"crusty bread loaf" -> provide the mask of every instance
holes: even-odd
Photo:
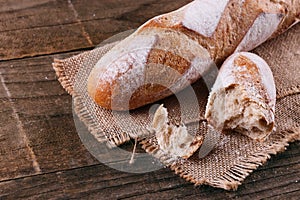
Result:
[[[139,34],[133,35],[127,38],[119,45],[106,54],[97,64],[90,74],[88,82],[88,92],[99,105],[106,108],[116,110],[127,110],[136,108],[161,99],[174,93],[194,82],[199,78],[201,73],[208,69],[211,62],[209,54],[203,47],[183,33],[171,30],[163,29],[159,30],[159,35],[157,28],[148,28]]]
[[[274,127],[274,121],[276,94],[275,84],[272,73],[267,63],[260,57],[252,53],[240,52],[232,55],[225,61],[220,70],[216,81],[210,94],[206,110],[205,116],[209,123],[216,129],[220,131],[227,130],[234,130],[250,137],[256,140],[262,140],[268,136],[272,131]]]
[[[105,108],[116,110],[123,110],[134,109],[166,97],[184,88],[201,77],[202,73],[208,69],[212,62],[219,64],[234,52],[251,50],[269,38],[274,37],[298,21],[300,13],[300,0],[197,0],[173,12],[153,18],[140,27],[136,32],[117,45],[100,60],[90,74],[88,82],[88,92],[97,104]]]

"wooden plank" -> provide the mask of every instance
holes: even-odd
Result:
[[[20,2],[9,1],[5,0],[0,2],[0,32],[10,32],[15,30],[30,29],[41,27],[47,27],[51,26],[68,24],[72,23],[76,23],[76,18],[73,13],[69,6],[68,1],[60,0],[28,0]]]
[[[42,172],[45,173],[66,169],[75,168],[94,164],[99,163],[86,149],[83,144],[79,137],[75,128],[73,118],[69,115],[62,116],[50,117],[47,119],[38,120],[34,120],[30,119],[24,122],[24,129],[28,134],[28,138],[31,145],[34,151]]]
[[[52,67],[52,64],[54,57],[65,57],[73,55],[80,52],[76,52],[72,53],[65,54],[58,56],[54,55],[50,56],[44,56],[33,58],[29,58],[25,59],[6,62],[0,62],[0,72],[3,78],[5,84],[11,95],[11,98],[20,99],[20,104],[16,99],[17,106],[23,106],[27,98],[33,98],[32,102],[27,104],[34,106],[34,104],[41,107],[39,110],[43,110],[43,106],[41,103],[47,101],[46,97],[49,96],[49,98],[55,101],[61,98],[64,99],[69,99],[67,102],[69,106],[61,105],[71,110],[71,98],[63,89],[58,81],[54,71]],[[38,111],[32,107],[28,107],[33,112]],[[48,109],[52,109],[49,106]],[[46,109],[46,104],[44,106]]]
[[[53,75],[55,75],[52,65],[54,58],[63,59],[84,52],[79,50],[80,51],[76,51],[67,53],[58,54],[43,56],[38,56],[36,57],[17,60],[4,61],[0,61],[0,72],[2,75],[6,83],[11,82],[12,82],[12,79],[8,77],[6,79],[6,76],[13,76],[17,75],[17,77],[12,77],[15,79],[21,78],[22,79],[32,79],[32,77],[35,73],[52,72]],[[38,81],[42,80],[40,79],[41,80],[36,80]]]
[[[107,38],[124,31],[138,28],[141,24],[145,22],[149,19],[155,16],[168,12],[175,10],[180,7],[191,1],[191,0],[172,1],[168,0],[164,0],[157,2],[152,0],[140,1],[124,0],[121,5],[118,0],[102,1],[92,1],[87,4],[82,1],[74,0],[72,3],[78,14],[78,18],[82,21],[84,28],[90,37],[94,45],[97,45]]]
[[[2,84],[0,84],[0,99],[8,98],[7,97],[7,95],[5,90]]]
[[[95,165],[89,167],[73,169],[64,171],[50,173],[37,176],[26,177],[16,180],[11,180],[0,182],[0,186],[3,192],[0,194],[5,194],[1,198],[7,197],[8,198],[13,198],[28,197],[35,198],[44,195],[53,195],[52,198],[57,198],[63,196],[69,198],[90,198],[94,199],[99,197],[107,199],[115,199],[125,194],[136,193],[142,193],[149,192],[160,189],[158,183],[161,179],[156,177],[157,173],[137,174],[130,174],[114,170],[102,165]],[[160,174],[166,173],[172,176],[172,178],[176,179],[182,182],[177,176],[171,173],[168,169],[160,170]],[[51,194],[53,188],[59,189],[65,193],[63,194]],[[37,185],[41,185],[41,190],[38,189]],[[18,183],[18,188],[12,186]],[[46,185],[50,190],[46,189]]]
[[[41,1],[23,1],[22,3],[18,3],[11,1],[6,2],[6,1],[0,3],[1,7],[0,18],[0,41],[1,45],[0,50],[0,60],[4,60],[51,53],[71,50],[90,46],[88,42],[82,33],[81,26],[77,21],[76,17],[70,8],[68,2],[60,0],[55,1],[51,0],[45,0]]]
[[[28,153],[28,149],[26,148],[26,144],[20,132],[19,127],[15,125],[18,124],[18,119],[16,119],[14,111],[11,107],[12,106],[8,99],[0,99],[0,180],[8,179],[28,175],[36,173],[35,172],[32,166],[31,158]]]
[[[64,188],[60,183],[59,174],[54,173],[52,174],[43,175],[35,176],[23,177],[23,178],[0,182],[0,186],[1,190],[0,197],[2,199],[48,199],[56,199],[65,197],[64,192]]]
[[[71,97],[67,95],[62,95],[64,96],[47,96],[38,98],[20,99],[15,99],[15,106],[22,120],[26,120],[26,118],[31,118],[36,119],[41,118],[45,118],[49,116],[58,116],[68,114],[72,114],[72,101]]]
[[[23,83],[25,82],[9,83],[8,82],[7,86],[12,92],[12,97],[15,98],[27,98],[25,97],[32,98],[43,96],[60,95],[65,94],[65,92],[58,83],[57,81],[42,81],[37,83],[40,83],[38,84],[34,84],[31,82]],[[44,73],[44,77],[48,77],[49,75]]]
[[[287,194],[293,197],[299,195],[299,165],[292,164],[288,168],[285,166],[279,167],[273,172],[269,170],[270,166],[278,162],[277,157],[273,157],[265,166],[261,167],[259,171],[252,174],[242,186],[240,186],[237,192],[226,191],[206,186],[196,187],[182,179],[168,169],[162,169],[158,171],[144,174],[131,174],[115,170],[101,164],[77,168],[39,175],[37,176],[21,178],[17,180],[12,180],[0,182],[1,189],[4,188],[3,193],[7,195],[6,197],[12,198],[23,197],[28,194],[33,198],[48,194],[54,195],[53,198],[61,198],[59,197],[71,198],[98,199],[96,198],[113,199],[170,199],[174,198],[179,199],[192,199],[197,198],[206,199],[251,198],[268,198],[280,196],[284,200]],[[288,157],[294,154],[289,152],[300,147],[300,142],[292,144],[286,152],[279,155],[283,157]],[[59,189],[64,193],[53,194],[51,190],[46,192],[45,187]],[[39,183],[42,186],[40,191],[37,187],[34,191],[31,187],[36,187]],[[12,187],[13,183],[18,183],[19,187],[17,189]],[[299,161],[299,156],[294,159]]]
[[[117,18],[125,13],[131,12],[137,10],[139,10],[144,5],[148,5],[154,2],[153,0],[134,1],[130,0],[124,0],[120,3],[121,2],[117,0],[97,1],[91,1],[86,2],[79,0],[73,0],[71,1],[73,5],[75,10],[77,11],[78,17],[81,21],[88,21],[92,20]],[[163,5],[165,0],[162,0],[161,2]],[[153,11],[156,12],[160,12],[158,11]]]
[[[74,171],[76,172],[62,174],[65,184],[66,191],[71,198],[79,198],[86,197],[94,199],[101,196],[104,199],[115,199],[123,194],[130,193],[138,191],[150,192],[159,186],[152,184],[151,187],[147,187],[147,181],[154,180],[154,175],[152,174],[139,175],[129,174],[110,169],[101,165],[96,167],[89,167],[82,169]],[[81,176],[82,173],[87,173],[88,175],[83,177],[79,182],[78,180],[78,176]],[[78,188],[82,188],[79,191]]]
[[[150,3],[146,3],[142,4],[139,8],[130,12],[127,12],[118,17],[118,19],[124,19],[130,21],[137,22],[141,24],[145,22],[151,18],[157,16],[157,15],[173,11],[187,4],[193,0],[186,0],[176,1],[168,0],[164,0],[162,1],[154,1]]]
[[[296,192],[298,189],[298,194],[300,194],[299,187],[300,187],[300,183],[296,182],[297,180],[299,181],[300,174],[299,172],[297,173],[289,174],[285,174],[282,176],[276,176],[271,179],[267,181],[255,182],[253,185],[255,184],[254,188],[256,189],[251,192],[245,192],[245,194],[241,195],[235,195],[238,197],[243,197],[261,199],[274,196],[280,195],[285,192],[289,193],[290,192]]]
[[[72,3],[78,14],[79,19],[83,21],[91,20],[104,19],[108,19],[112,18],[117,19],[125,19],[132,22],[140,24],[153,17],[157,15],[175,10],[192,1],[193,0],[179,0],[181,1],[163,0],[159,1],[151,0],[136,1],[128,0],[122,0],[122,4],[119,0],[96,1],[88,1],[88,4],[84,1],[78,0],[72,0]]]
[[[275,196],[265,198],[265,199],[270,200],[275,200],[290,199],[297,199],[299,197],[300,193],[299,189],[300,190],[299,188],[298,190],[296,190],[292,192],[283,192],[277,195],[273,195]]]
[[[89,35],[91,40],[95,46],[96,46],[106,39],[107,39],[114,35],[128,30],[135,29],[141,24],[122,20],[108,19],[103,19],[101,20],[94,20],[90,21],[82,22],[82,24]]]
[[[29,84],[35,82],[49,82],[56,81],[57,83],[57,78],[52,69],[51,70],[42,72],[33,72],[29,74],[28,73],[28,72],[21,73],[19,72],[7,74],[2,74],[3,77],[6,83],[7,84],[16,83],[25,84]]]
[[[0,60],[5,60],[24,57],[28,56],[32,56],[44,54],[49,54],[57,52],[69,51],[71,50],[89,47],[91,46],[87,41],[82,35],[81,28],[79,24],[70,24],[68,25],[63,25],[48,27],[35,28],[5,32],[0,33],[0,43],[2,44],[0,48]]]
[[[34,58],[16,61],[5,62],[0,64],[0,69],[2,72],[6,86],[11,92],[11,97],[20,99],[14,99],[14,103],[20,119],[22,121],[24,130],[28,136],[29,143],[31,145],[41,169],[43,173],[55,170],[66,168],[77,167],[83,165],[88,165],[95,162],[95,161],[82,145],[76,132],[72,119],[71,98],[61,87],[58,81],[43,80],[45,76],[52,77],[54,80],[55,74],[51,65],[54,56],[44,56],[42,57]],[[64,56],[69,56],[72,54],[68,54]]]
[[[238,191],[234,192],[230,191],[226,191],[219,189],[214,189],[210,187],[206,186],[197,187],[196,189],[192,189],[189,185],[185,185],[183,184],[176,187],[176,185],[165,190],[161,190],[147,194],[140,195],[134,196],[128,196],[124,199],[157,199],[162,198],[171,199],[172,197],[178,199],[221,199],[228,198],[232,199],[237,198],[253,198],[257,199],[280,195],[281,199],[285,199],[285,194],[291,194],[295,197],[300,195],[299,186],[299,181],[300,183],[299,174],[299,157],[293,158],[298,161],[296,165],[293,163],[289,166],[284,166],[278,167],[274,172],[270,171],[270,169],[274,164],[278,163],[277,157],[273,157],[267,164],[266,166],[260,168],[259,172],[255,172],[248,177],[243,185],[239,187]],[[300,146],[299,142],[292,145],[291,149],[296,149]],[[288,157],[288,154],[283,153],[279,156]],[[286,152],[290,152],[289,150]]]

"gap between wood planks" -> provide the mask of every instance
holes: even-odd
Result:
[[[82,53],[86,51],[89,51],[95,49],[94,45],[93,47],[88,47],[80,48],[64,51],[48,53],[43,54],[39,54],[31,56],[23,56],[15,58],[5,59],[0,59],[0,63],[8,62],[13,61],[20,61],[26,59],[31,59],[43,57],[52,56],[61,56],[63,54],[70,54],[63,57],[62,59],[71,57],[72,56]],[[51,63],[48,64],[51,65]]]
[[[19,133],[21,137],[22,138],[28,152],[32,161],[32,165],[35,172],[37,173],[41,173],[41,170],[35,154],[33,150],[30,146],[29,144],[29,140],[23,127],[23,124],[20,119],[11,97],[13,97],[12,96],[9,90],[6,85],[3,77],[1,71],[0,73],[0,80],[3,87],[5,91],[9,101],[11,107],[13,112],[13,116],[17,121],[17,127],[19,131]]]
[[[83,36],[84,36],[90,45],[94,46],[94,45],[89,35],[85,29],[80,19],[79,18],[78,12],[76,10],[71,0],[68,0],[68,4],[70,9],[73,11],[75,18],[79,25],[80,25]]]

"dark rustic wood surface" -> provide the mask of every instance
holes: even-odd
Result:
[[[110,168],[96,160],[84,147],[75,129],[72,112],[72,99],[61,87],[57,80],[51,65],[53,58],[64,58],[92,48],[103,40],[117,33],[137,27],[151,17],[180,7],[191,0],[143,0],[139,1],[129,0],[21,0],[0,0],[0,176],[0,199],[14,199],[19,198],[42,199],[48,198],[59,199],[68,199],[72,198],[81,199],[179,199],[219,199],[242,198],[297,199],[300,195],[300,142],[296,142],[290,145],[285,152],[271,158],[266,165],[262,166],[247,178],[242,186],[235,192],[217,189],[207,186],[196,187],[177,176],[170,169],[164,169],[154,172],[142,174],[132,174],[118,171]]]

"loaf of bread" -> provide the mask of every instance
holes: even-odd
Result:
[[[272,72],[267,63],[260,57],[252,53],[240,52],[232,55],[225,61],[220,70],[216,81],[213,87],[208,100],[205,116],[209,123],[216,129],[220,131],[234,130],[256,140],[263,140],[271,133],[274,127],[274,122],[276,95],[275,85]]]
[[[125,110],[134,109],[166,97],[182,89],[196,81],[213,63],[220,64],[229,56],[235,52],[251,50],[270,38],[278,35],[299,21],[300,11],[300,0],[196,0],[173,12],[156,17],[148,21],[130,36],[118,44],[99,60],[89,76],[87,88],[90,95],[98,105],[108,109],[117,110]]]

